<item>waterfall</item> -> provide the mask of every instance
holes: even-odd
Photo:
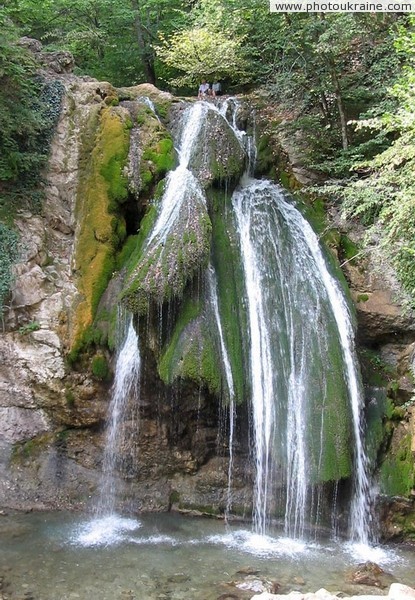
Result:
[[[163,243],[167,237],[178,217],[186,199],[192,196],[196,197],[200,203],[205,204],[204,194],[199,183],[188,167],[193,147],[202,126],[203,120],[208,109],[207,103],[198,102],[186,110],[179,149],[179,164],[177,168],[168,174],[165,193],[162,200],[161,209],[154,227],[147,240],[147,248],[156,238],[158,243]]]
[[[354,463],[356,487],[351,516],[351,534],[353,539],[367,543],[369,538],[368,478],[361,419],[363,401],[353,341],[353,331],[349,310],[339,285],[329,272],[316,235],[298,210],[286,200],[278,187],[267,181],[247,180],[234,194],[232,200],[236,218],[245,277],[250,343],[250,368],[256,472],[254,488],[253,528],[260,534],[265,533],[272,505],[283,487],[285,495],[285,532],[292,537],[302,537],[306,521],[311,517],[311,491],[314,483],[339,479],[347,476],[348,428],[351,419],[355,449]],[[336,408],[330,408],[330,397],[337,395]],[[334,452],[334,465],[328,463],[327,452]]]
[[[117,499],[116,480],[114,475],[116,467],[120,460],[121,451],[125,454],[125,446],[129,444],[124,433],[123,421],[130,401],[134,404],[138,402],[141,360],[140,359],[138,339],[133,323],[132,315],[128,317],[126,328],[125,325],[126,321],[122,317],[119,319],[121,327],[126,331],[122,345],[119,350],[117,357],[114,381],[111,392],[111,401],[109,407],[103,463],[102,478],[100,488],[100,495],[96,510],[96,516],[101,517],[114,514]]]
[[[255,159],[255,145],[251,137],[238,128],[236,99],[227,99],[216,104],[196,102],[184,110],[178,140],[178,167],[168,174],[156,221],[147,238],[137,271],[142,270],[145,300],[154,292],[160,306],[166,299],[163,291],[177,282],[176,297],[181,297],[185,288],[208,258],[210,228],[203,229],[203,223],[209,222],[209,204],[202,184],[206,142],[202,137],[208,112],[213,122],[224,119],[248,157],[247,170],[232,198],[233,217],[236,227],[244,276],[245,296],[241,302],[241,323],[246,318],[249,347],[249,384],[245,386],[251,396],[253,452],[255,471],[253,495],[253,521],[255,531],[262,535],[267,532],[270,519],[276,516],[283,520],[286,534],[293,538],[303,538],[307,524],[318,523],[322,517],[325,491],[354,476],[355,490],[351,508],[350,528],[352,540],[367,544],[369,540],[370,512],[368,468],[363,439],[363,402],[360,379],[354,347],[354,335],[350,311],[339,284],[331,274],[315,233],[300,213],[275,184],[250,178]],[[229,454],[227,515],[231,508],[235,423],[236,412],[234,382],[221,322],[215,273],[211,266],[207,272],[211,308],[216,324],[224,372],[229,394]],[[122,399],[118,397],[116,380],[111,405],[113,412],[108,431],[108,447],[120,445],[115,432],[119,427]],[[132,339],[137,364],[126,365],[126,370],[138,378],[139,362],[136,339]],[[104,460],[104,472],[114,473],[114,453]],[[120,385],[125,389],[129,380],[120,367]],[[192,236],[199,243],[187,244],[183,240]],[[166,280],[176,273],[178,282]],[[200,247],[200,254],[195,258],[194,251]]]
[[[228,439],[229,451],[228,480],[227,495],[227,500],[225,512],[225,517],[227,520],[230,513],[232,501],[231,495],[232,485],[233,457],[234,430],[235,426],[235,395],[232,371],[230,362],[224,339],[219,309],[216,274],[211,264],[208,269],[208,277],[210,301],[214,314],[220,342],[221,353],[229,396],[229,441]]]

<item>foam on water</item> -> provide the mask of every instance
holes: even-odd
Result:
[[[273,536],[256,534],[246,530],[241,530],[231,533],[220,535],[211,536],[206,540],[213,544],[222,545],[258,556],[266,557],[275,556],[286,556],[294,558],[297,556],[303,555],[319,547],[316,545],[285,537],[274,538]]]
[[[343,547],[345,552],[353,558],[357,562],[364,562],[369,561],[382,566],[389,565],[401,560],[397,553],[389,548],[377,546],[372,546],[367,544],[350,542],[343,545]]]
[[[147,537],[132,537],[128,538],[128,541],[138,545],[161,545],[166,544],[174,546],[181,544],[177,539],[171,536],[159,534],[160,535],[154,535]]]
[[[136,530],[141,527],[141,523],[137,520],[118,516],[115,514],[101,518],[97,518],[81,525],[71,539],[71,543],[85,547],[96,546],[111,546],[129,540],[129,538],[126,534]]]

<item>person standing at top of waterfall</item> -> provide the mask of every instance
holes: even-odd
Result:
[[[210,84],[204,79],[203,78],[202,82],[199,87],[198,94],[198,98],[201,99],[209,95],[210,95]]]
[[[212,96],[215,97],[220,96],[222,92],[221,83],[217,80],[215,80],[212,85]]]

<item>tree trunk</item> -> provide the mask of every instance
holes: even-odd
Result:
[[[326,122],[328,122],[329,118],[329,110],[326,97],[324,92],[322,90],[320,93],[319,101],[322,114]]]
[[[344,150],[348,150],[349,142],[347,128],[347,119],[345,111],[342,97],[341,93],[340,84],[336,73],[334,69],[332,69],[331,74],[334,87],[334,90],[337,104],[340,118],[341,131],[342,139],[342,146]]]
[[[139,12],[139,5],[138,0],[131,0],[132,7],[135,12],[134,25],[140,56],[147,82],[156,85],[156,78],[154,66],[154,59],[153,52],[150,46],[146,41],[144,28],[143,28]]]

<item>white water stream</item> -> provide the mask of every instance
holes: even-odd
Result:
[[[211,264],[208,269],[209,295],[214,314],[220,341],[221,352],[229,396],[229,438],[228,442],[229,450],[228,480],[227,499],[225,514],[227,520],[231,510],[232,500],[232,483],[233,461],[233,450],[235,423],[236,414],[235,405],[235,395],[233,378],[231,366],[224,338],[219,309],[217,282],[214,269]]]
[[[139,383],[141,363],[137,336],[133,323],[132,317],[130,317],[124,342],[119,351],[117,358],[114,381],[111,394],[111,400],[108,412],[109,416],[108,420],[103,462],[102,479],[100,487],[100,497],[97,507],[96,513],[98,517],[111,515],[115,512],[116,496],[116,486],[115,469],[122,450],[121,445],[127,441],[123,439],[123,419],[129,402],[137,403],[139,395]]]
[[[232,203],[237,223],[246,287],[250,350],[250,369],[254,440],[255,474],[253,519],[255,532],[263,536],[267,533],[272,512],[280,499],[281,489],[285,487],[284,514],[286,536],[297,539],[303,537],[306,524],[309,520],[319,521],[320,499],[312,500],[312,489],[325,465],[326,404],[335,384],[347,389],[355,449],[354,456],[355,490],[351,509],[350,534],[352,540],[365,545],[370,541],[370,512],[368,468],[363,442],[362,417],[363,402],[354,347],[354,334],[348,307],[339,285],[329,272],[316,235],[298,210],[286,200],[278,187],[271,182],[253,180],[245,176],[240,188],[233,194]],[[189,168],[196,141],[201,134],[208,110],[216,111],[224,118],[248,154],[251,167],[253,152],[248,136],[237,128],[235,102],[231,112],[229,100],[218,106],[205,102],[197,102],[185,110],[179,147],[179,165],[168,177],[157,220],[145,246],[164,244],[190,197],[206,205],[205,194],[199,182]],[[140,367],[137,337],[131,322],[127,337],[118,357],[104,459],[102,491],[97,513],[101,517],[115,514],[114,474],[122,435],[122,415],[130,396],[138,390]],[[223,363],[229,394],[229,457],[227,514],[231,507],[234,429],[235,425],[235,397],[231,366],[224,340],[219,309],[215,274],[210,269],[208,275],[211,302],[218,330]],[[333,346],[336,340],[344,368],[331,365]],[[315,439],[310,440],[310,421],[314,422]],[[337,380],[331,378],[330,371],[338,368]],[[335,333],[326,326],[328,322],[335,323]]]
[[[163,244],[177,219],[187,198],[192,196],[197,197],[201,203],[205,204],[205,197],[199,182],[188,168],[193,148],[201,129],[204,119],[209,107],[208,103],[198,102],[186,110],[183,119],[182,134],[178,152],[179,158],[179,164],[176,169],[168,174],[165,192],[162,199],[160,212],[155,225],[146,242],[147,248],[156,239],[158,244]]]
[[[321,356],[320,382],[327,376],[323,369],[331,369],[326,323],[329,316],[323,304],[327,301],[335,322],[344,365],[344,374],[352,416],[355,451],[354,464],[356,484],[351,513],[351,539],[364,544],[369,542],[370,526],[369,486],[361,420],[363,401],[354,346],[354,334],[348,307],[338,283],[329,272],[315,233],[299,211],[285,199],[279,188],[269,181],[249,180],[235,192],[232,200],[238,227],[248,303],[250,338],[250,358],[256,470],[254,497],[254,525],[257,533],[266,533],[273,479],[284,464],[286,493],[285,528],[287,535],[301,538],[304,532],[311,485],[311,468],[307,440],[310,416],[307,405],[316,385],[315,372],[319,364],[313,364],[316,352]],[[320,463],[323,451],[324,409],[321,413]],[[323,393],[327,394],[328,384],[322,384]]]

